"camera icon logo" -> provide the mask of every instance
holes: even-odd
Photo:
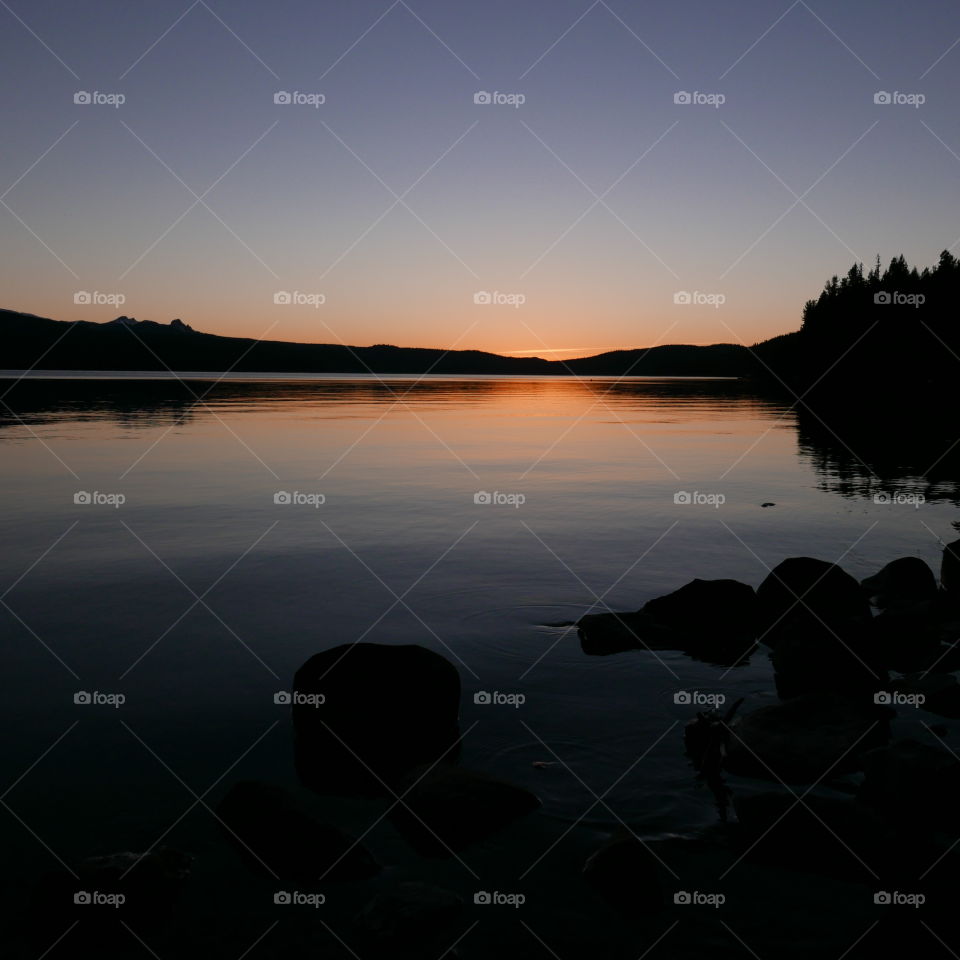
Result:
[[[873,499],[875,504],[889,504],[891,500],[890,494],[885,492],[879,492],[874,495]]]
[[[884,891],[879,891],[874,894],[874,903],[878,905],[889,905],[892,901],[891,893]]]
[[[693,901],[690,893],[686,891],[678,891],[674,893],[673,900],[674,904],[681,905],[688,905]]]
[[[890,93],[886,91],[878,91],[874,93],[873,102],[877,105],[887,105],[892,103],[892,97]]]
[[[77,705],[90,705],[92,701],[91,693],[84,691],[76,691],[73,696],[73,702]]]
[[[480,505],[487,505],[492,503],[492,495],[486,491],[479,491],[474,494],[474,503]]]
[[[673,500],[675,504],[688,504],[692,503],[692,497],[690,493],[686,491],[679,491],[674,494]]]
[[[490,905],[492,901],[491,893],[484,891],[479,891],[474,893],[474,904],[479,905]]]
[[[492,103],[492,97],[490,93],[486,91],[478,91],[474,93],[473,100],[474,104],[479,105],[487,105]]]
[[[292,295],[286,291],[277,291],[272,298],[275,305],[290,305],[292,302]]]
[[[73,496],[73,501],[75,505],[89,505],[92,501],[92,497],[90,493],[86,491],[76,491]]]
[[[92,295],[86,291],[78,291],[74,293],[73,300],[74,304],[79,305],[88,305],[92,303]]]
[[[892,301],[892,296],[889,292],[881,291],[874,294],[874,304],[879,305],[889,305]]]
[[[73,902],[77,905],[89,905],[92,901],[91,894],[86,891],[76,891],[73,896]]]
[[[686,291],[679,291],[674,293],[673,298],[674,305],[690,305],[692,302],[692,295]]]
[[[73,96],[73,100],[74,104],[87,105],[91,104],[92,100],[91,94],[86,91],[76,91]]]
[[[287,91],[276,91],[273,96],[273,103],[279,105],[288,105],[292,103],[292,95]]]
[[[278,705],[289,705],[292,701],[291,693],[286,691],[278,691],[273,696],[274,703]]]
[[[273,503],[280,505],[288,505],[292,503],[292,497],[290,493],[286,491],[277,491],[273,497]]]
[[[479,691],[474,694],[474,704],[487,705],[492,703],[492,697],[490,693],[486,691]]]
[[[492,303],[492,295],[486,291],[477,291],[472,298],[475,305],[488,305]]]
[[[874,703],[878,705],[888,705],[892,704],[892,696],[890,692],[880,691],[875,693],[873,699]]]
[[[278,891],[274,893],[273,900],[274,904],[279,905],[290,905],[292,901],[291,893],[284,891]]]
[[[692,95],[686,91],[676,91],[673,96],[673,102],[676,104],[687,105],[692,103]]]
[[[673,699],[675,704],[682,705],[687,705],[691,704],[692,700],[691,694],[686,691],[679,691],[674,694]]]

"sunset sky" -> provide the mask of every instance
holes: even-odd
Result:
[[[354,0],[350,2],[94,0],[69,6],[50,0],[10,0],[0,6],[3,138],[0,231],[4,307],[67,320],[108,320],[120,313],[164,322],[177,317],[206,332],[273,339],[472,348],[560,357],[668,342],[752,341],[797,327],[802,303],[854,260],[903,254],[923,265],[960,240],[960,18],[955,1],[813,3],[761,0],[661,4],[592,0]],[[280,91],[299,94],[324,103],[274,103]],[[705,303],[675,304],[680,292],[709,295]],[[678,92],[699,93],[704,103],[674,103]],[[475,103],[477,92],[496,93],[507,102]],[[77,305],[80,292],[115,300]],[[902,102],[874,103],[880,91],[897,95]],[[78,91],[108,102],[74,103]],[[279,292],[304,302],[274,303]]]

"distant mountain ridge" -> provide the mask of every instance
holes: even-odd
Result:
[[[617,350],[589,357],[563,361],[529,357],[510,357],[481,351],[399,347],[391,345],[358,346],[298,343],[222,336],[200,332],[178,319],[166,324],[122,316],[108,322],[59,321],[10,310],[0,310],[0,368],[10,370],[201,371],[206,372],[435,374],[562,375],[744,376],[752,367],[748,348],[736,344],[692,345],[662,345],[646,349]]]

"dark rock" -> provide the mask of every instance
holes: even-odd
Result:
[[[608,904],[627,917],[658,912],[664,905],[664,897],[659,880],[656,859],[634,836],[616,837],[592,854],[584,864],[583,873],[585,881],[593,887]]]
[[[837,876],[870,880],[877,865],[886,857],[892,836],[880,817],[872,810],[853,800],[809,795],[798,802],[797,797],[787,792],[768,792],[734,798],[734,806],[742,834],[742,841],[750,856],[765,861]]]
[[[917,557],[903,557],[888,563],[877,573],[861,581],[861,585],[865,592],[881,609],[915,607],[933,602],[937,594],[937,583],[934,573],[926,562]]]
[[[421,882],[408,881],[399,883],[395,889],[378,893],[363,909],[356,919],[356,924],[362,936],[382,944],[406,944],[418,941],[429,941],[440,935],[458,918],[462,911],[463,899],[456,893]]]
[[[847,620],[870,617],[869,603],[856,580],[835,564],[807,557],[785,559],[764,579],[757,591],[757,602],[759,617],[759,641],[775,647],[780,636],[791,623],[812,626],[833,625]]]
[[[289,792],[279,786],[255,781],[244,781],[234,785],[216,808],[226,834],[244,860],[255,872],[298,882],[316,882],[322,879],[335,881],[363,879],[377,874],[381,869],[369,852],[352,837],[336,827],[321,823],[303,809]]]
[[[726,767],[730,772],[791,783],[811,783],[859,769],[861,754],[888,739],[888,712],[870,705],[856,704],[844,698],[827,694],[801,696],[780,704],[764,707],[741,716],[731,724]]]
[[[937,829],[946,829],[955,835],[957,831],[956,811],[960,806],[960,763],[945,746],[925,744],[908,738],[896,740],[887,746],[866,752],[863,756],[864,779],[858,793],[858,798],[878,810],[900,830],[921,833]]]
[[[902,678],[890,684],[890,689],[893,693],[917,698],[916,707],[943,717],[960,720],[960,687],[955,676],[947,673],[919,673]],[[893,702],[894,708],[899,705]]]
[[[459,740],[460,677],[455,667],[444,657],[419,645],[389,645],[357,643],[335,647],[311,657],[295,674],[293,711],[296,765],[302,783],[321,794],[390,794],[395,783],[414,767],[444,758],[454,759]],[[319,706],[306,701],[310,694],[324,699]]]
[[[890,607],[869,622],[869,643],[877,661],[887,668],[901,672],[913,672],[925,669],[937,664],[943,665],[956,659],[950,656],[950,650],[941,643],[941,627],[928,613],[915,607]]]
[[[604,655],[630,649],[681,650],[698,659],[724,664],[736,663],[748,656],[754,648],[756,597],[752,587],[734,580],[706,580],[696,579],[670,594],[649,600],[639,612],[584,615],[578,623],[582,648],[587,654]]]
[[[425,774],[421,769],[410,774],[409,785],[402,785],[398,792],[401,802],[394,806],[390,816],[395,826],[420,853],[429,856],[446,856],[486,837],[515,820],[538,808],[541,802],[535,795],[523,788],[485,774],[442,763]]]
[[[871,702],[876,691],[885,689],[888,677],[880,651],[875,645],[870,622],[854,620],[830,625],[817,621],[810,623],[793,621],[778,633],[777,644],[771,653],[778,695],[785,700],[812,693],[830,692]]]

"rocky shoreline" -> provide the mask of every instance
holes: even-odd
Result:
[[[576,898],[578,921],[554,920],[565,937],[560,957],[597,956],[743,956],[740,933],[764,956],[786,936],[776,955],[800,956],[815,942],[860,958],[894,946],[921,956],[948,956],[958,941],[953,905],[960,824],[960,759],[946,743],[944,720],[960,719],[960,547],[960,541],[945,546],[939,576],[918,557],[897,558],[860,583],[838,565],[806,557],[788,558],[773,569],[757,589],[733,580],[695,580],[634,612],[587,614],[576,624],[582,650],[591,657],[674,649],[725,671],[764,651],[773,665],[778,704],[694,702],[678,746],[717,805],[718,825],[701,838],[644,838],[626,825],[585,851],[585,837],[544,818],[535,792],[461,764],[461,682],[457,668],[441,654],[416,645],[346,644],[319,651],[297,671],[289,694],[299,795],[285,785],[247,780],[225,783],[211,823],[237,868],[232,883],[272,898],[271,908],[314,907],[284,914],[282,928],[256,956],[462,957],[548,955],[520,922],[547,906],[563,914],[564,897]],[[19,928],[26,957],[58,931],[70,931],[60,955],[138,956],[131,932],[166,945],[178,956],[221,955],[179,912],[202,856],[158,844],[147,850],[95,856],[44,877]],[[471,867],[495,854],[505,864],[519,833],[544,835],[551,881],[543,886],[507,874],[507,886],[494,889]],[[381,822],[390,825],[402,853],[383,863],[364,841]],[[901,709],[924,711],[927,740],[893,736],[893,721]],[[591,954],[589,924],[601,924],[610,935]],[[315,935],[326,939],[323,952],[303,952]],[[215,938],[231,956],[229,931]],[[352,809],[362,816],[331,817],[330,811]],[[472,874],[450,883],[450,867]],[[315,913],[329,899],[340,904],[328,913]]]

